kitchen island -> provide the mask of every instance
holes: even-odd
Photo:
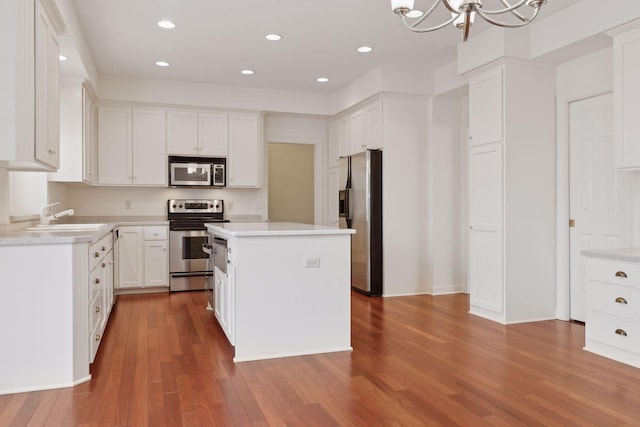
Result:
[[[231,344],[235,346],[235,362],[310,354],[352,350],[350,335],[350,236],[355,230],[294,223],[256,222],[252,223],[215,223],[206,225],[212,238],[226,241],[228,258],[226,265],[226,272],[216,266],[214,283],[215,303],[214,313]]]

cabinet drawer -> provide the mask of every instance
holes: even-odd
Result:
[[[143,228],[144,240],[168,240],[168,228],[165,226],[147,226]]]
[[[104,314],[103,312],[104,298],[102,292],[99,292],[96,297],[89,305],[89,320],[90,318],[89,329],[93,331],[97,325],[100,328],[103,322],[103,318]]]
[[[631,287],[589,281],[587,284],[587,301],[586,305],[588,310],[593,310],[614,316],[621,317],[636,321],[640,321],[640,289],[636,289]]]
[[[103,270],[100,266],[91,271],[89,275],[88,291],[89,301],[92,301],[96,296],[104,287],[103,278]]]
[[[89,246],[89,270],[92,270],[113,247],[113,237],[111,232],[110,232],[99,240]]]
[[[640,264],[588,258],[586,264],[586,279],[601,282],[640,287]]]
[[[102,333],[99,322],[94,328],[90,329],[91,333],[89,335],[90,360],[90,363],[93,363],[99,346],[102,338]]]
[[[605,314],[587,310],[585,336],[587,341],[591,340],[600,342],[633,353],[640,354],[640,323],[627,319],[611,316]]]

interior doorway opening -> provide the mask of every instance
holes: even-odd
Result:
[[[268,219],[272,221],[314,224],[315,205],[314,182],[315,177],[314,162],[314,145],[308,144],[286,143],[270,143],[268,145]]]

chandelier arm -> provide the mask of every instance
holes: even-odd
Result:
[[[506,8],[495,10],[484,10],[484,13],[490,15],[494,15],[501,14],[514,11],[522,6],[530,0],[520,0],[516,3],[512,5],[510,5],[507,1],[503,0],[500,0],[504,3],[506,3]],[[536,10],[539,8],[533,8]]]
[[[406,26],[410,28],[413,28],[419,25],[433,13],[437,6],[440,0],[436,0],[434,3],[427,12],[424,13],[421,17],[411,24],[407,24],[407,21],[406,23],[405,18],[403,15],[403,22],[404,20]]]
[[[527,18],[526,18],[516,10],[512,10],[511,13],[517,17],[517,18],[523,22],[527,22]],[[508,7],[510,7],[510,5],[507,0],[501,0],[504,5]]]
[[[447,21],[437,26],[429,28],[416,28],[417,22],[412,24],[408,24],[406,17],[402,17],[402,20],[405,26],[410,30],[414,32],[420,33],[431,32],[445,27],[453,23],[459,16],[455,16]]]
[[[533,14],[527,21],[515,24],[501,22],[494,19],[489,16],[479,8],[474,8],[475,11],[486,21],[494,25],[505,28],[515,28],[522,27],[528,24],[534,20],[538,14],[539,9],[535,8]]]
[[[450,0],[441,0],[442,4],[452,13],[460,14],[460,10],[457,9],[452,6],[451,7]]]

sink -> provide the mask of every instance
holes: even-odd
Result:
[[[95,223],[90,224],[39,224],[33,227],[29,227],[25,229],[26,231],[43,232],[68,232],[91,231],[98,231],[107,224]]]

